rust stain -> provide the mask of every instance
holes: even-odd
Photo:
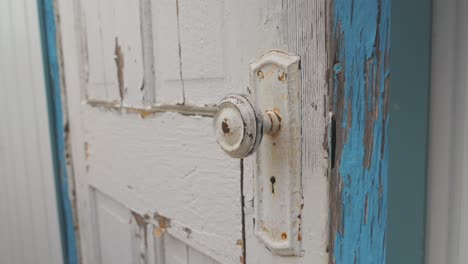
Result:
[[[278,80],[284,83],[286,81],[287,75],[285,72],[281,72],[278,76]]]
[[[123,102],[125,93],[124,78],[124,55],[121,47],[118,42],[118,38],[116,36],[115,41],[115,48],[114,52],[115,56],[115,61],[117,69],[117,76],[119,88],[120,101]]]
[[[273,112],[277,115],[279,120],[281,121],[281,117],[279,108],[273,108]]]
[[[236,245],[239,246],[243,247],[244,243],[243,239],[239,239],[236,241]]]
[[[125,110],[129,113],[134,113],[139,114],[142,119],[144,119],[148,118],[152,116],[157,112],[152,109],[142,108],[126,107]],[[122,109],[122,107],[119,108]]]
[[[264,79],[264,74],[260,69],[257,73],[257,77],[261,80]]]
[[[150,111],[144,110],[139,110],[140,115],[142,119],[145,119],[153,115],[155,113]]]
[[[287,233],[283,232],[281,235],[281,238],[282,240],[286,240],[288,236],[287,237]]]
[[[164,228],[169,228],[170,226],[171,219],[170,221],[170,219],[160,215],[156,215],[155,219],[157,220],[159,227]]]
[[[158,238],[160,238],[166,231],[167,230],[157,227],[156,227],[153,232],[153,235]]]
[[[85,153],[85,159],[88,160],[89,160],[90,156],[90,144],[87,142],[84,143]]]
[[[153,234],[154,232],[154,236],[159,238],[160,237],[165,233],[170,226],[170,219],[165,217],[158,214],[156,214],[154,218],[158,223],[158,227],[155,228]]]
[[[299,224],[298,223],[298,228],[297,239],[298,241],[302,241],[302,234],[301,236],[302,228],[302,214],[304,207],[304,196],[302,196],[301,199],[302,203],[301,201],[300,210],[300,214],[297,216],[298,220],[297,220]],[[302,186],[301,187],[302,189]]]
[[[146,222],[144,217],[137,213],[133,211],[131,211],[132,214],[139,228],[140,232],[143,231],[143,236],[145,247],[147,247],[148,246],[147,241],[147,222]]]
[[[159,104],[146,108],[138,108],[134,107],[122,106],[120,102],[116,101],[110,101],[100,100],[92,98],[87,98],[86,102],[89,106],[103,109],[108,110],[118,111],[121,113],[135,113],[146,118],[154,114],[167,112],[171,112],[178,113],[185,116],[192,116],[213,117],[217,109],[216,105],[203,105],[205,106],[189,105],[188,104],[182,105]]]
[[[276,114],[277,120],[278,118],[279,124],[278,131],[275,133],[270,135],[272,136],[276,136],[280,133],[281,133],[282,122],[282,118],[280,112],[278,108],[274,108],[272,111]],[[273,124],[273,122],[272,118],[270,115],[269,117]]]
[[[144,218],[144,217],[137,213],[132,211],[132,214],[135,220],[139,227],[146,227],[147,224]]]

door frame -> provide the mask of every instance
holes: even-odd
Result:
[[[391,50],[390,55],[391,72],[389,122],[389,162],[388,195],[387,258],[387,263],[424,263],[425,228],[426,218],[426,191],[429,109],[431,58],[432,2],[428,0],[407,1],[403,0],[392,0]]]
[[[46,85],[47,106],[48,108],[52,155],[56,191],[57,195],[58,212],[64,263],[71,264],[75,264],[79,263],[79,256],[77,248],[77,238],[75,232],[75,222],[73,195],[73,188],[70,182],[73,182],[73,178],[68,176],[68,171],[70,165],[67,158],[68,149],[67,142],[68,127],[65,114],[66,112],[62,100],[61,77],[59,57],[59,45],[56,27],[56,18],[54,0],[37,0],[41,38],[42,54],[44,66],[44,74]]]

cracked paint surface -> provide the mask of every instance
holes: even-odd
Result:
[[[388,84],[389,70],[388,63],[390,18],[390,0],[335,0],[333,8],[333,34],[331,42],[332,62],[331,94],[334,114],[336,119],[336,144],[335,148],[336,158],[330,177],[330,263],[386,263],[385,236],[387,221],[387,182],[388,160],[387,141],[388,113]]]

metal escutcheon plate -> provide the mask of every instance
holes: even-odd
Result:
[[[250,65],[250,87],[249,92],[255,104],[263,113],[268,110],[274,110],[281,118],[281,127],[277,134],[271,135],[264,135],[262,143],[255,154],[254,162],[255,200],[255,234],[274,254],[283,255],[299,255],[301,251],[300,217],[302,206],[301,169],[301,116],[300,112],[301,80],[298,56],[291,55],[278,51],[270,51],[261,57]]]

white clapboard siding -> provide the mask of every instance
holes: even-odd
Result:
[[[432,44],[432,65],[431,88],[428,168],[427,219],[425,261],[429,264],[445,263],[450,264],[466,264],[468,257],[468,135],[468,18],[465,13],[468,8],[468,2],[461,0],[436,0],[434,4],[434,8]]]
[[[62,262],[62,255],[57,208],[57,199],[55,190],[46,95],[37,4],[36,0],[1,0],[0,5],[0,192],[0,263],[16,264],[43,263],[57,264]]]

